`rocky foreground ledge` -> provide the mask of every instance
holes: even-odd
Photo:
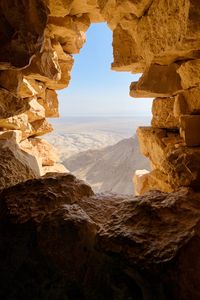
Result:
[[[185,188],[171,194],[156,191],[150,192],[141,197],[121,196],[110,194],[94,194],[90,187],[70,174],[49,174],[48,176],[28,181],[6,189],[0,195],[0,275],[0,299],[9,300],[19,300],[24,299],[33,300],[136,300],[200,300],[200,194]]]

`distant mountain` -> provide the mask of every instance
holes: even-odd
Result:
[[[46,135],[45,139],[55,147],[57,148],[60,154],[61,158],[61,162],[78,153],[89,150],[98,150],[104,147],[110,146],[115,144],[123,139],[128,138],[134,135],[138,126],[145,126],[150,124],[150,117],[134,117],[99,117],[69,118],[51,119],[51,124],[52,122],[55,130],[51,133]]]
[[[90,184],[95,192],[103,192],[108,191],[123,194],[130,194],[134,193],[132,180],[135,170],[140,169],[149,169],[149,165],[148,161],[145,157],[140,154],[138,142],[136,137],[131,137],[133,138],[124,139],[116,144],[97,150],[88,150],[74,155],[67,159],[63,161],[63,164],[74,174],[79,178],[84,180]]]

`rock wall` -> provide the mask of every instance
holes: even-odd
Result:
[[[0,201],[0,298],[7,300],[17,299],[114,300],[153,300],[200,300],[200,262],[198,258],[200,249],[199,231],[200,217],[200,194],[187,187],[198,189],[200,180],[200,144],[199,131],[200,107],[199,101],[200,65],[200,4],[198,0],[43,0],[0,0],[0,156]],[[46,118],[58,117],[58,104],[56,90],[67,87],[73,62],[73,54],[78,53],[85,41],[85,33],[91,22],[104,22],[113,30],[113,49],[114,55],[113,70],[144,73],[139,81],[131,84],[131,97],[154,97],[152,126],[138,129],[142,153],[151,159],[152,173],[138,173],[138,194],[154,188],[170,192],[181,186],[185,187],[171,194],[155,191],[139,197],[124,197],[109,195],[94,195],[90,187],[69,174],[50,174],[38,179],[33,179],[51,171],[64,171],[55,150],[47,143],[38,137],[53,130]]]
[[[152,111],[153,116],[151,127],[147,128],[138,128],[138,134],[142,153],[150,159],[153,171],[140,177],[136,175],[135,182],[137,182],[139,195],[150,189],[158,189],[167,192],[171,192],[182,186],[191,186],[199,189],[200,184],[199,153],[200,140],[199,135],[200,107],[199,103],[200,91],[200,80],[199,71],[200,62],[199,58],[200,10],[200,2],[191,0],[193,1],[153,1],[151,6],[144,16],[137,22],[135,37],[146,66],[142,70],[143,74],[139,81],[131,84],[131,88],[130,95],[134,97],[151,97],[155,98],[153,102]]]
[[[59,164],[59,159],[52,147],[38,137],[53,130],[46,118],[58,117],[58,102],[56,91],[67,87],[70,80],[70,74],[73,64],[73,54],[78,53],[85,42],[85,33],[92,22],[107,22],[109,27],[113,30],[113,47],[114,61],[111,68],[116,71],[126,71],[143,74],[139,81],[131,84],[130,95],[134,97],[154,97],[152,128],[139,128],[138,133],[143,154],[150,158],[152,165],[152,172],[138,178],[139,184],[138,193],[154,188],[169,192],[181,186],[193,186],[198,187],[200,182],[199,153],[200,138],[198,132],[198,126],[200,118],[199,84],[200,80],[200,25],[199,21],[200,13],[200,4],[198,0],[124,0],[67,0],[27,0],[0,0],[1,45],[0,58],[0,164],[5,166],[0,173],[2,180],[0,188],[15,184],[23,180],[39,176],[51,171],[65,171],[64,167]],[[16,162],[11,165],[10,161]]]

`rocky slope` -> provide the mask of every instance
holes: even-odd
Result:
[[[115,144],[121,140],[129,137],[135,134],[138,127],[140,125],[146,126],[150,124],[151,119],[150,116],[146,117],[115,117],[109,116],[103,117],[93,117],[62,117],[61,118],[52,120],[53,121],[54,131],[44,136],[45,140],[54,146],[58,151],[60,155],[60,160],[63,161],[67,159],[71,156],[87,150],[95,150],[103,148]]]
[[[170,194],[155,191],[139,197],[106,194],[94,195],[91,188],[71,175],[57,174],[52,174],[47,177],[32,180],[7,189],[0,193],[0,237],[1,241],[0,246],[0,298],[6,300],[19,300],[27,298],[31,300],[95,300],[150,300],[154,299],[163,300],[200,300],[200,262],[198,258],[200,249],[200,194],[186,188]]]
[[[140,153],[137,137],[122,140],[115,145],[109,146],[99,150],[90,150],[79,153],[63,161],[63,163],[67,169],[80,179],[84,180],[89,183],[95,192],[103,192],[107,191],[122,194],[133,194],[134,192],[133,182],[132,179],[134,174],[137,169],[149,169],[149,164],[147,159],[143,156]]]

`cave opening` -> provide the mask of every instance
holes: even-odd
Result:
[[[86,43],[78,54],[74,55],[74,65],[71,74],[71,80],[69,86],[65,89],[58,92],[58,96],[60,111],[60,116],[59,120],[53,120],[54,132],[45,138],[61,152],[61,161],[67,169],[79,178],[91,185],[95,192],[115,192],[121,194],[134,194],[134,186],[132,180],[137,169],[144,170],[150,168],[148,163],[144,156],[140,154],[138,142],[136,136],[136,127],[150,125],[152,99],[134,99],[129,96],[129,86],[131,81],[137,81],[142,74],[132,74],[129,72],[116,72],[111,69],[111,62],[113,61],[112,32],[108,27],[106,23],[91,24],[86,34]]]
[[[120,300],[163,299],[200,300],[200,262],[199,258],[200,246],[199,232],[200,216],[200,137],[199,133],[200,111],[200,57],[199,53],[200,17],[200,5],[198,0],[167,1],[163,0],[80,0],[0,0],[1,47],[0,54],[0,242],[0,299],[9,300],[27,298],[31,300]],[[132,97],[154,97],[151,126],[141,127],[137,130],[142,153],[150,159],[152,171],[137,177],[138,197],[107,193],[94,193],[90,186],[66,171],[53,147],[40,137],[53,130],[47,119],[58,117],[58,101],[56,91],[63,89],[69,84],[74,54],[79,52],[85,41],[84,34],[90,24],[106,20],[113,31],[114,70],[142,73],[142,78],[131,84],[130,93]],[[111,158],[118,162],[119,156],[112,153]],[[123,174],[125,163],[117,169]],[[94,123],[87,125],[94,132]],[[105,164],[106,170],[113,168]]]
[[[67,88],[58,92],[59,99],[60,115],[61,117],[82,116],[91,116],[95,117],[102,116],[116,116],[149,117],[149,123],[150,121],[152,100],[147,98],[134,99],[129,96],[129,86],[132,81],[138,81],[142,74],[133,74],[127,71],[121,72],[117,72],[111,69],[111,65],[113,61],[113,48],[112,46],[113,34],[106,23],[95,23],[90,25],[90,26],[86,33],[86,41],[79,53],[74,55],[74,65],[71,74],[71,80]]]

